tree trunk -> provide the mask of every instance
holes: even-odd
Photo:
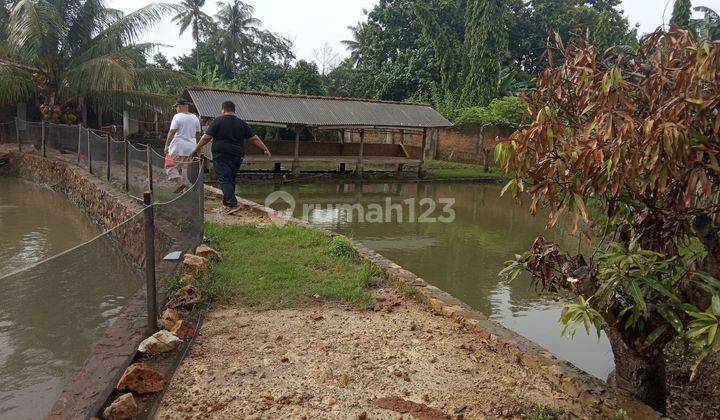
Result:
[[[615,369],[608,379],[608,383],[616,387],[627,391],[659,412],[666,413],[666,390],[665,385],[666,381],[665,362],[661,351],[656,354],[641,354],[631,348],[624,342],[620,333],[615,327],[607,327],[605,330],[610,342],[613,351],[615,362]]]

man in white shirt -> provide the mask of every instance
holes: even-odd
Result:
[[[190,185],[189,169],[193,151],[196,147],[199,135],[202,132],[199,118],[195,115],[189,112],[189,106],[191,102],[182,98],[177,100],[175,105],[177,113],[173,118],[167,138],[164,150],[166,166],[166,172],[170,181],[175,181],[178,187],[176,192],[180,193],[187,189]]]

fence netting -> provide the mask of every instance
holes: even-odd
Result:
[[[139,237],[142,249],[143,217],[141,212],[115,228],[49,259],[16,272],[0,276],[0,286],[4,292],[0,296],[0,319],[2,335],[10,345],[0,346],[0,359],[4,368],[0,381],[0,390],[10,393],[10,406],[35,401],[38,388],[51,390],[71,379],[83,365],[97,340],[101,338],[142,284],[140,267],[130,262],[135,260],[119,251],[116,241],[127,241]]]
[[[17,144],[16,127],[15,121],[11,121],[4,123],[0,123],[0,144]]]
[[[9,123],[0,124],[0,142],[20,144],[21,148],[30,145],[40,151],[44,140],[46,150],[60,153],[66,160],[76,162],[99,178],[107,181],[115,188],[142,202],[144,193],[151,191],[157,220],[172,232],[167,232],[187,246],[202,242],[204,214],[203,209],[204,192],[201,160],[197,158],[181,157],[167,158],[146,145],[114,140],[105,133],[75,125],[31,122],[17,119]]]
[[[156,203],[154,207],[156,220],[160,226],[166,225],[171,228],[177,242],[185,248],[199,244],[203,240],[204,226],[204,192],[203,177],[200,171],[201,161],[196,159],[188,163],[175,163],[179,166],[182,165],[181,171],[185,170],[189,172],[192,184],[185,192],[179,195],[175,192],[177,188],[173,182],[165,181],[155,184],[153,195]],[[169,198],[163,201],[162,197]]]

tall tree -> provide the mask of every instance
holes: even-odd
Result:
[[[460,101],[460,106],[487,105],[490,101],[498,96],[498,87],[502,65],[507,62],[508,46],[508,19],[509,11],[503,0],[472,0],[468,2],[466,15],[464,49],[467,55],[464,64],[467,68],[467,73],[464,77],[465,82]]]
[[[0,51],[0,102],[26,101],[34,98],[43,110],[52,110],[56,104],[81,104],[86,100],[101,108],[124,107],[130,104],[163,104],[167,99],[151,93],[144,87],[170,79],[180,80],[176,72],[144,66],[146,54],[155,48],[154,44],[137,42],[143,31],[159,21],[164,14],[176,10],[172,4],[155,4],[147,6],[127,15],[117,10],[106,7],[104,0],[19,0],[12,5],[8,26],[7,41]]]
[[[192,27],[191,35],[196,44],[197,49],[203,32],[211,32],[214,25],[212,17],[203,12],[202,9],[205,5],[205,0],[182,0],[179,6],[180,9],[177,14],[173,17],[172,21],[180,25],[180,32],[181,36],[189,27]],[[201,57],[197,56],[197,67],[200,63],[199,58]]]
[[[684,29],[688,29],[690,21],[692,5],[691,0],[676,0],[674,5],[670,22]]]
[[[340,41],[342,44],[346,46],[346,50],[350,52],[350,57],[354,65],[358,66],[362,64],[363,49],[367,48],[369,35],[368,36],[367,23],[363,22],[359,22],[354,26],[348,26],[348,29],[351,31],[352,39]]]
[[[253,16],[254,12],[254,7],[239,0],[233,0],[228,3],[218,2],[219,10],[216,16],[218,23],[218,27],[217,36],[220,42],[221,53],[225,66],[233,70],[233,76],[239,67],[245,64],[249,61],[249,54],[255,44],[255,35],[258,31],[258,27],[262,22]]]

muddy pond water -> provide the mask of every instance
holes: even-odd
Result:
[[[576,248],[576,241],[560,229],[546,230],[543,214],[533,218],[526,207],[509,197],[500,197],[501,187],[497,185],[471,184],[432,184],[400,183],[385,184],[239,185],[239,194],[248,199],[284,210],[291,206],[286,202],[295,200],[294,215],[308,218],[310,222],[354,238],[507,327],[526,337],[604,381],[613,368],[612,354],[606,337],[589,336],[580,328],[573,339],[562,337],[560,322],[561,304],[556,297],[542,296],[532,289],[528,278],[520,278],[509,284],[497,277],[505,262],[517,254],[528,250],[537,236],[541,235]],[[273,192],[272,204],[265,199]],[[281,194],[276,191],[286,191],[291,197]],[[449,198],[455,203],[446,208]],[[361,208],[347,206],[359,204]]]
[[[46,263],[36,264],[94,238],[101,232],[85,214],[62,194],[20,179],[0,177],[0,306],[0,419],[39,419],[46,415],[65,384],[82,366],[93,346],[140,285],[138,274],[107,239],[99,239]]]

